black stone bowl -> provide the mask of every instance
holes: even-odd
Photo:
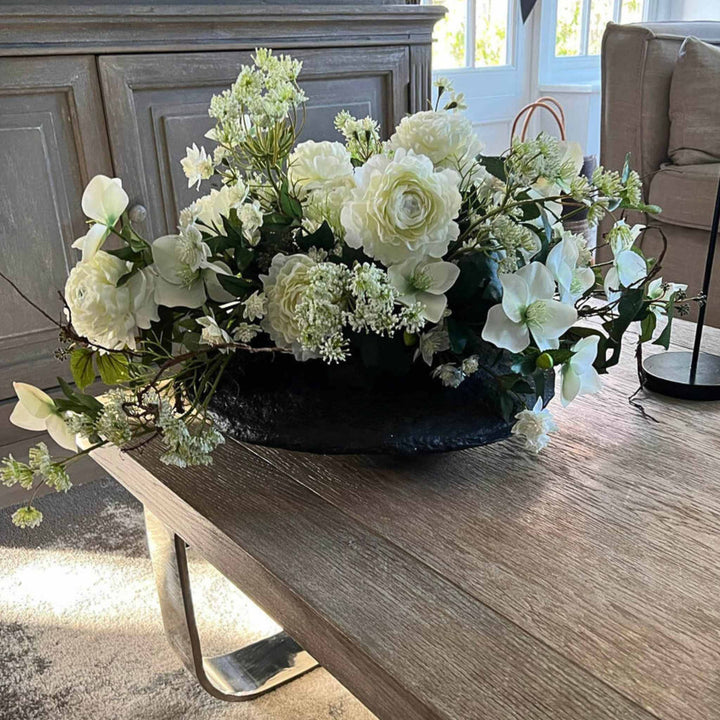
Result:
[[[488,403],[487,393],[491,378],[481,371],[464,381],[457,389],[444,388],[438,380],[431,378],[427,366],[416,363],[409,372],[400,376],[373,373],[355,359],[333,366],[317,360],[299,362],[289,355],[252,355],[237,353],[225,371],[209,407],[210,414],[222,432],[242,442],[324,454],[383,454],[404,455],[441,452],[489,444],[509,437],[512,424],[505,421]],[[549,372],[546,384],[546,402],[553,396],[553,375]],[[535,397],[527,397],[528,405],[534,404]]]

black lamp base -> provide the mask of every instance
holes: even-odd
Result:
[[[656,354],[646,358],[643,363],[644,387],[655,392],[672,397],[695,400],[720,400],[720,357],[705,353],[699,353],[695,382],[690,383],[690,367],[693,354],[688,352],[668,352]]]

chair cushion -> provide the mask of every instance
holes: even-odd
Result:
[[[686,165],[681,166],[666,164],[652,178],[649,191],[649,202],[660,206],[662,210],[659,220],[670,224],[707,230],[711,227],[720,176],[720,163],[710,164]]]
[[[681,46],[677,63],[671,80],[669,110],[670,132],[668,154],[674,165],[695,165],[701,163],[720,162],[720,65],[720,48],[705,43],[694,37],[688,37]]]

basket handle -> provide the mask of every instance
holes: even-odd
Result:
[[[520,138],[523,142],[525,140],[531,119],[535,111],[539,108],[547,110],[556,121],[559,131],[561,140],[566,140],[565,119],[564,111],[561,105],[556,99],[549,96],[545,96],[523,107],[516,116],[513,123],[511,133],[511,141],[516,135],[518,125],[523,116],[526,115],[522,127]]]

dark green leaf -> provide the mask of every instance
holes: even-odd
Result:
[[[478,157],[479,162],[484,166],[489,173],[503,182],[507,182],[507,176],[505,168],[505,159],[501,156],[481,156]]]
[[[223,288],[236,297],[240,297],[245,295],[249,289],[253,288],[254,284],[249,280],[228,275],[217,274],[217,278]]]
[[[300,249],[306,251],[313,247],[329,250],[335,246],[335,237],[328,223],[324,221],[317,230],[312,233],[303,235],[297,239],[297,243]]]
[[[290,195],[287,182],[286,180],[281,187],[279,198],[279,203],[281,211],[290,218],[300,220],[303,216],[301,203],[295,198]]]
[[[651,340],[656,327],[657,319],[656,315],[650,311],[641,322],[641,327],[640,342],[647,342]]]

